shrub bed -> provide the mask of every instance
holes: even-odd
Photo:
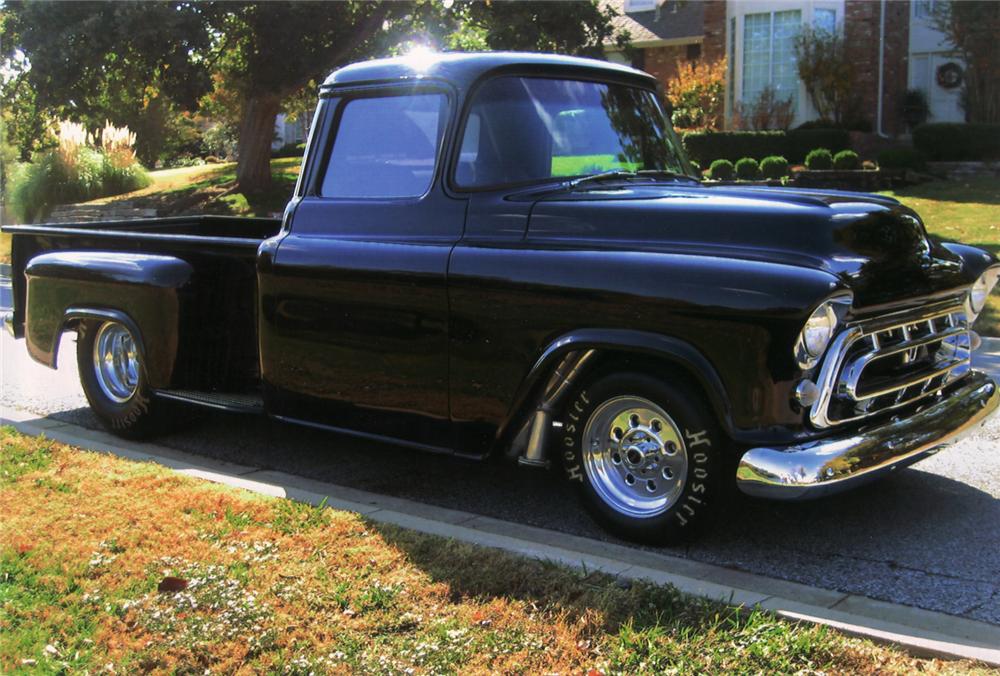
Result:
[[[771,155],[783,156],[793,163],[802,162],[809,151],[818,147],[828,148],[834,152],[850,148],[850,133],[842,129],[796,129],[787,131],[755,131],[691,132],[684,134],[683,142],[690,157],[703,165],[720,158],[735,162],[744,157],[760,160]]]
[[[983,161],[1000,159],[1000,125],[989,124],[929,123],[917,126],[913,133],[913,142],[916,149],[922,152],[927,159],[934,161]]]
[[[102,132],[100,144],[96,145],[92,137],[79,125],[63,121],[59,125],[58,146],[35,156],[32,163],[20,167],[13,180],[11,199],[15,214],[20,221],[29,222],[45,217],[55,205],[77,202],[134,191],[150,185],[151,180],[147,172],[136,159],[134,151],[135,135],[126,128],[118,128],[108,124]]]
[[[883,151],[878,155],[877,160],[879,167],[883,169],[905,169],[920,170],[924,168],[927,160],[921,152],[913,149],[912,148],[893,148]]]

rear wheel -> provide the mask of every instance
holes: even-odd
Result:
[[[697,533],[712,515],[721,485],[718,480],[722,441],[713,417],[688,384],[632,372],[604,374],[577,392],[568,407],[563,420],[562,454],[567,477],[577,484],[585,506],[600,523],[616,534],[629,539],[661,544],[682,541]]]
[[[77,363],[82,386],[90,406],[101,422],[109,431],[126,438],[146,437],[160,431],[162,402],[155,400],[148,386],[143,359],[137,339],[125,324],[114,321],[87,321],[80,326],[77,344]]]

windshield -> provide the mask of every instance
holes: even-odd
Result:
[[[666,120],[653,92],[629,86],[585,81],[519,77],[501,77],[489,81],[477,91],[467,117],[456,175],[456,184],[463,188],[499,187],[553,178],[576,177],[616,170],[631,171],[653,170],[689,174],[678,140]]]

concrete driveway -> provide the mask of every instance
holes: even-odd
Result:
[[[811,585],[944,612],[1000,625],[1000,421],[997,417],[978,435],[928,460],[854,492],[812,503],[780,504],[738,498],[723,521],[708,536],[688,547],[670,550],[672,554]],[[431,456],[388,445],[352,439],[253,417],[208,413],[177,422],[177,430],[157,441],[163,445],[224,460],[267,467],[320,480],[617,543],[595,525],[579,508],[570,487],[553,472],[522,470],[500,463],[473,463],[446,456]],[[88,409],[76,378],[74,337],[64,337],[61,368],[53,372],[30,361],[23,345],[4,334],[0,342],[0,399],[2,403],[89,427],[99,427]],[[997,370],[1000,359],[995,355],[981,357],[980,365]]]

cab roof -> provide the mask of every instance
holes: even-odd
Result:
[[[350,65],[334,71],[323,83],[324,89],[347,85],[429,79],[443,80],[464,88],[488,74],[510,72],[529,75],[573,75],[626,82],[648,88],[656,87],[656,79],[641,71],[622,65],[594,59],[548,54],[517,52],[489,52],[481,53],[420,51],[404,56],[366,61]]]

